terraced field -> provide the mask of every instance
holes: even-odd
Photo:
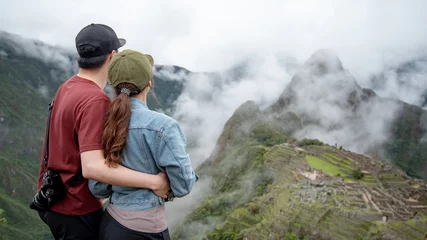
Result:
[[[226,214],[221,224],[217,224],[214,229],[207,234],[208,239],[285,239],[291,235],[306,239],[423,239],[427,234],[427,204],[423,202],[427,194],[427,188],[423,181],[409,178],[401,173],[376,160],[364,156],[327,146],[311,146],[302,151],[285,144],[270,147],[262,156],[264,163],[274,173],[274,180],[263,195],[254,197],[250,201]],[[354,179],[351,174],[359,168],[365,175],[360,179]]]

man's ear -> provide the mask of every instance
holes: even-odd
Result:
[[[116,50],[113,50],[109,55],[109,57],[108,57],[110,61],[111,61],[111,60],[116,53],[117,53]]]
[[[150,80],[147,85],[147,86],[152,87],[152,81]]]

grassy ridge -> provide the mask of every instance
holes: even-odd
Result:
[[[286,136],[278,137],[276,131],[258,126],[255,132],[250,133],[233,147],[234,151],[229,151],[217,166],[212,167],[206,163],[200,168],[207,168],[212,174],[214,190],[197,208],[190,213],[180,227],[173,232],[174,239],[343,239],[422,239],[427,233],[427,202],[412,203],[425,207],[419,209],[417,218],[406,214],[405,210],[414,215],[417,211],[405,204],[405,194],[422,190],[421,194],[427,193],[426,185],[419,181],[414,184],[410,178],[402,177],[402,173],[393,169],[385,170],[385,164],[380,161],[322,144],[308,145],[298,149],[279,142],[274,145],[269,144],[272,139],[290,140]],[[259,166],[272,177],[262,188],[255,182],[248,187],[241,179],[256,179],[253,166]],[[319,180],[308,180],[302,173],[317,170]],[[407,209],[401,211],[399,207],[389,209],[386,203],[392,200],[403,203],[402,207]],[[244,195],[238,192],[239,189],[250,189],[252,194]],[[354,178],[354,171],[363,173],[360,178]],[[256,188],[264,189],[257,193]],[[388,222],[382,221],[385,216]],[[270,131],[271,135],[265,133]]]
[[[47,105],[60,83],[51,72],[52,68],[39,61],[15,55],[11,51],[7,59],[0,59],[0,80],[2,84],[0,91],[0,166],[0,208],[2,212],[0,219],[5,219],[0,224],[0,239],[47,239],[50,231],[47,227],[39,218],[36,212],[29,208],[29,203],[36,190],[37,176],[38,172]]]
[[[38,215],[35,211],[29,209],[28,202],[22,201],[12,197],[7,194],[2,190],[0,190],[0,205],[2,210],[0,215],[0,219],[4,219],[4,222],[0,221],[0,239],[10,240],[11,239],[49,239],[50,232],[46,225],[41,221]]]

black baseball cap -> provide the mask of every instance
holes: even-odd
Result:
[[[77,51],[80,57],[85,58],[89,58],[96,57],[104,55],[111,53],[111,51],[116,50],[126,44],[126,40],[122,38],[118,38],[114,30],[110,27],[106,25],[102,24],[96,24],[92,23],[81,30],[76,36],[75,40]],[[92,51],[88,51],[88,47],[91,47]]]

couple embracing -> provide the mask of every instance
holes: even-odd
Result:
[[[38,192],[32,201],[31,208],[37,210],[41,219],[48,225],[55,239],[170,239],[165,216],[165,202],[189,194],[198,178],[191,166],[191,162],[186,150],[186,139],[177,121],[163,114],[150,110],[147,106],[147,95],[153,87],[153,57],[134,50],[118,51],[127,41],[118,37],[112,28],[102,24],[90,24],[81,30],[76,37],[79,72],[61,85],[58,90],[52,105],[47,124],[38,184]],[[103,91],[108,80],[117,94],[112,102]],[[101,202],[102,198],[109,198],[109,202],[104,211]]]

